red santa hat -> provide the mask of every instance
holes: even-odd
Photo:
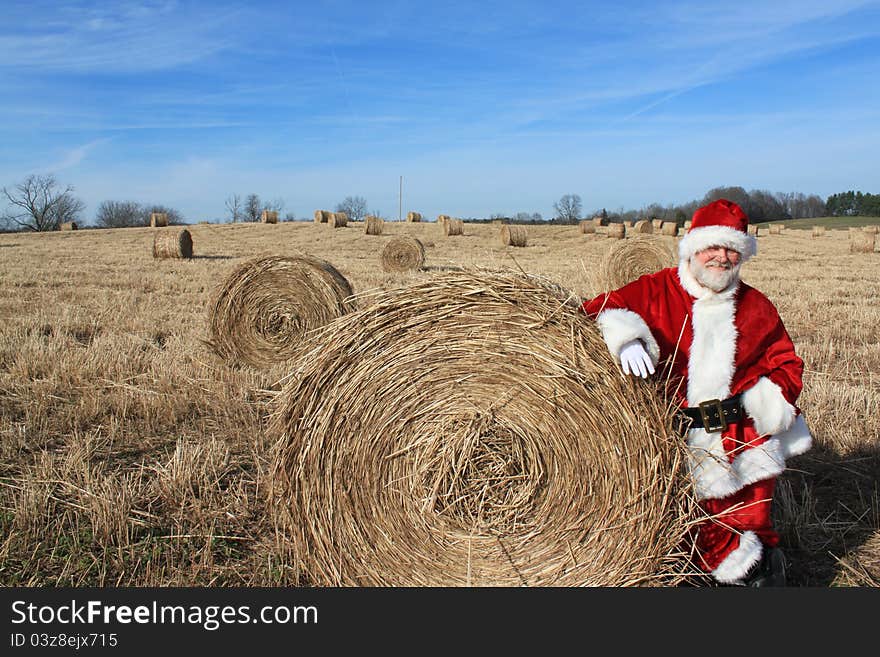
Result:
[[[697,252],[713,246],[723,246],[738,251],[741,255],[741,262],[747,260],[757,252],[757,239],[748,233],[748,217],[738,204],[722,198],[696,210],[692,219],[691,227],[679,241],[678,248],[680,259],[687,260]]]

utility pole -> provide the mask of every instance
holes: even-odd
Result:
[[[400,176],[399,191],[399,211],[398,220],[401,221],[402,219],[402,175]]]

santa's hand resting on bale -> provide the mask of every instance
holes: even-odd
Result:
[[[807,452],[813,440],[796,401],[802,389],[803,365],[774,305],[760,292],[739,280],[740,266],[756,252],[757,240],[747,232],[748,218],[739,206],[723,198],[698,209],[693,216],[692,225],[678,243],[679,263],[584,302],[582,310],[597,321],[609,349],[625,373],[646,378],[662,367],[670,369],[670,394],[675,394],[688,421],[686,435],[689,470],[700,505],[707,516],[696,528],[697,563],[720,584],[776,586],[785,585],[783,557],[770,515],[775,479],[785,470],[786,458]]]

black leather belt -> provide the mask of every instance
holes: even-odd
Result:
[[[690,420],[690,424],[685,428],[702,428],[709,432],[725,431],[729,423],[736,422],[742,418],[744,412],[741,403],[741,393],[724,400],[714,399],[705,401],[694,407],[684,407],[679,409],[679,413],[683,415]]]

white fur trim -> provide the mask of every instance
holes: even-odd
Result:
[[[784,458],[800,455],[810,450],[812,446],[812,436],[803,416],[803,414],[798,414],[789,429],[775,435],[775,439],[779,441],[782,454]]]
[[[772,438],[760,445],[745,449],[734,458],[732,466],[737,478],[741,483],[741,487],[779,475],[785,470],[785,455],[778,439]]]
[[[794,421],[796,413],[795,407],[786,400],[782,393],[781,388],[767,377],[760,377],[756,384],[744,392],[742,398],[742,404],[748,415],[754,422],[756,431],[762,435],[773,435],[789,429]]]
[[[723,400],[730,396],[730,386],[735,370],[735,358],[737,332],[734,322],[735,311],[734,294],[730,293],[711,293],[695,300],[692,310],[692,319],[693,337],[688,359],[687,395],[688,405],[693,407],[706,400],[715,399]]]
[[[757,239],[753,236],[726,226],[706,226],[689,230],[680,240],[678,245],[679,257],[686,260],[701,250],[714,246],[722,246],[736,250],[741,254],[741,261],[746,261],[757,253]]]
[[[729,584],[738,584],[754,565],[760,561],[763,552],[763,548],[759,538],[753,531],[745,531],[740,537],[739,546],[730,553],[712,573],[713,577],[720,583]]]
[[[743,485],[730,463],[724,450],[720,432],[710,433],[701,428],[689,430],[687,440],[688,470],[691,476],[695,495],[699,500],[708,499],[719,499],[732,494],[740,489]]]
[[[607,309],[598,314],[596,320],[611,355],[619,362],[619,354],[622,346],[634,339],[639,339],[643,342],[650,357],[655,367],[659,361],[660,353],[659,346],[650,329],[642,317],[635,312],[625,309]]]

